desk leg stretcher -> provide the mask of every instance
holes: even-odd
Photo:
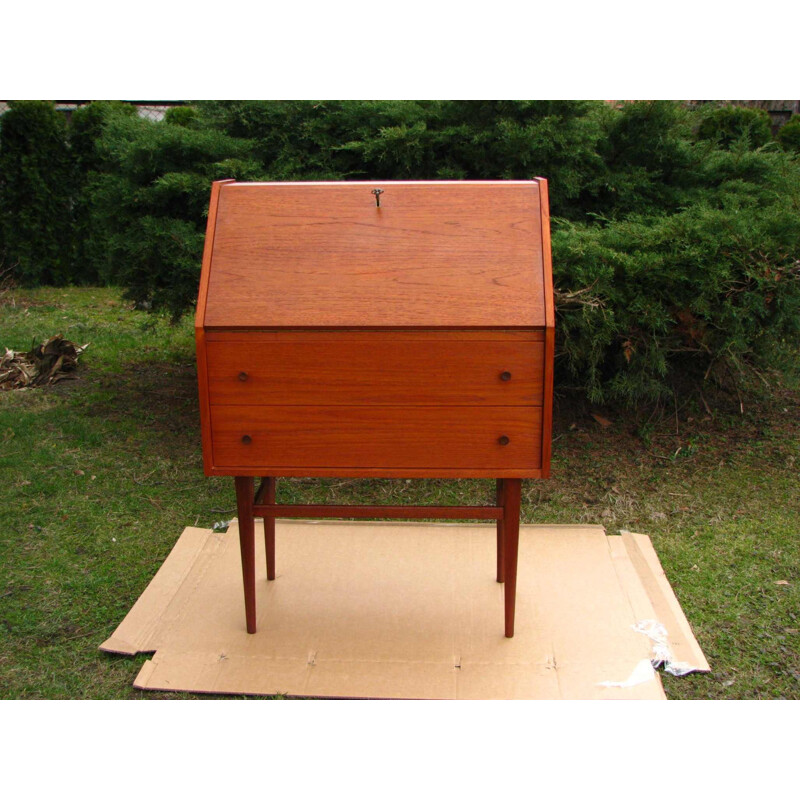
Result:
[[[339,517],[348,518],[376,518],[409,519],[432,518],[467,519],[495,519],[497,526],[497,553],[496,574],[498,582],[504,583],[505,636],[511,638],[514,634],[515,604],[521,494],[521,479],[512,478],[497,480],[497,506],[351,506],[329,505],[277,505],[276,500],[276,479],[268,476],[262,480],[258,490],[254,492],[254,479],[250,477],[236,477],[235,481],[247,628],[248,633],[256,633],[255,532],[255,516],[264,518],[265,542],[268,580],[275,580],[275,517],[296,518],[302,517],[323,518]]]

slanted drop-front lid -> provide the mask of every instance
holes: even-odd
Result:
[[[200,310],[205,328],[321,327],[325,328],[545,327],[545,275],[540,185],[534,181],[273,183],[227,183],[220,186],[216,216],[208,230],[213,232],[205,309]]]

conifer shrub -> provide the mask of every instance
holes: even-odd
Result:
[[[142,307],[156,310],[165,309],[176,319],[194,304],[197,293],[209,195],[212,180],[224,178],[251,180],[260,177],[260,165],[251,158],[252,143],[231,137],[219,131],[151,121],[137,117],[109,113],[96,144],[96,168],[88,174],[87,187],[92,265],[102,281],[124,286],[126,296]]]
[[[776,138],[780,144],[785,150],[795,152],[800,152],[800,115],[795,115],[779,129]]]
[[[178,125],[182,127],[193,128],[198,127],[198,110],[193,106],[175,106],[168,108],[163,121],[168,124]]]
[[[129,119],[138,116],[135,105],[118,101],[96,101],[76,109],[72,114],[69,133],[70,148],[79,173],[85,177],[90,171],[101,169],[103,165],[98,148],[98,141],[102,135],[106,124],[111,116],[118,116]]]
[[[75,264],[73,272],[77,283],[88,284],[109,282],[107,272],[99,266],[108,258],[104,249],[104,242],[95,226],[95,220],[92,213],[92,194],[95,175],[107,168],[99,149],[99,142],[110,119],[116,117],[131,119],[137,116],[136,106],[118,101],[96,101],[75,110],[72,115],[69,132],[70,149],[76,170],[73,212],[74,252]]]
[[[621,400],[634,403],[668,393],[678,375],[701,379],[716,371],[734,377],[752,365],[770,365],[774,355],[787,340],[796,344],[800,335],[800,220],[795,204],[800,197],[782,198],[764,206],[733,192],[717,207],[701,202],[670,216],[633,216],[605,225],[561,223],[553,235],[555,280],[560,290],[557,325],[563,381],[583,388],[594,401]]]
[[[253,140],[255,153],[270,180],[392,180],[527,179],[542,174],[550,179],[553,213],[578,219],[583,213],[582,194],[604,167],[595,147],[601,131],[594,115],[603,104],[583,101],[324,101],[237,101],[198,103],[204,124],[235,137]]]
[[[603,218],[617,218],[632,213],[673,213],[687,201],[687,194],[698,184],[697,171],[704,158],[703,148],[698,148],[692,134],[693,114],[680,104],[669,101],[643,101],[624,104],[619,110],[605,107],[598,112],[601,130],[596,149],[602,160],[603,172],[586,194],[592,198],[584,209]]]
[[[796,156],[799,122],[788,122],[777,136],[781,146],[769,146],[768,116],[759,110],[709,106],[694,110],[666,101],[625,103],[620,109],[598,102],[481,101],[205,102],[170,109],[162,123],[141,119],[130,104],[99,102],[75,111],[69,136],[51,104],[16,104],[0,121],[0,252],[16,259],[18,276],[26,282],[95,281],[119,285],[141,307],[167,310],[176,318],[193,307],[197,292],[210,187],[213,180],[478,180],[547,177],[550,183],[554,271],[557,294],[558,385],[580,388],[594,401],[621,400],[634,403],[666,394],[677,377],[731,374],[751,366],[774,363],[781,348],[796,346],[800,331],[800,162]]]
[[[698,138],[713,141],[723,148],[729,148],[734,142],[744,139],[752,150],[760,147],[772,140],[771,127],[771,119],[768,113],[762,109],[741,106],[725,105],[699,111],[701,118],[697,133]]]
[[[65,284],[74,278],[72,212],[75,175],[75,167],[69,151],[64,120],[51,101],[11,101],[9,110],[0,117],[0,241],[2,248],[0,260],[5,269],[10,269],[14,280],[22,285]]]
[[[186,253],[196,252],[199,266],[202,228],[170,227],[175,219],[188,224],[205,213],[210,176],[276,180],[425,179],[509,179],[544,175],[550,179],[553,220],[554,269],[558,295],[559,368],[562,384],[580,386],[592,399],[637,402],[666,393],[679,373],[701,377],[763,361],[785,337],[797,336],[800,234],[796,209],[800,195],[797,164],[783,152],[753,149],[749,134],[724,143],[697,137],[697,113],[669,101],[630,103],[617,110],[594,103],[451,102],[199,103],[196,129],[179,138],[149,129],[150,145],[138,141],[119,162],[137,189],[138,214],[149,214],[134,238],[117,249],[120,275],[134,298],[179,312],[195,298],[197,276]],[[221,142],[249,143],[241,152],[221,161]],[[138,240],[146,234],[156,243],[145,246]]]

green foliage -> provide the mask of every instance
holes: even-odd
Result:
[[[129,119],[138,116],[134,105],[117,101],[97,101],[73,111],[69,134],[70,148],[77,170],[73,214],[73,226],[75,242],[75,281],[84,284],[94,284],[101,281],[106,272],[101,265],[108,257],[103,250],[105,244],[95,226],[96,221],[92,214],[92,189],[96,173],[106,168],[98,144],[110,119],[116,117]]]
[[[716,142],[722,147],[728,148],[735,142],[744,139],[751,149],[756,149],[771,141],[771,120],[768,113],[761,109],[738,106],[726,105],[724,106],[712,107],[710,111],[701,112],[701,119],[698,129],[698,138]]]
[[[753,360],[768,364],[774,350],[786,337],[796,342],[800,333],[800,221],[795,198],[781,198],[764,207],[741,197],[730,196],[717,208],[701,203],[669,216],[634,216],[607,225],[561,224],[553,234],[554,267],[563,298],[557,326],[565,370],[597,401],[624,400],[634,403],[669,393],[671,384],[678,375],[701,377],[715,367],[739,370]]]
[[[234,136],[254,140],[256,156],[261,160],[270,180],[345,180],[528,179],[542,174],[550,178],[554,212],[578,218],[582,212],[579,197],[591,178],[602,171],[602,162],[595,149],[600,130],[592,114],[602,104],[576,101],[442,101],[262,102],[199,103],[200,113],[206,124]]]
[[[192,128],[197,127],[198,115],[197,109],[192,106],[173,106],[168,109],[165,115],[164,121],[168,124],[177,125],[183,127]]]
[[[97,169],[90,173],[87,181],[88,217],[92,233],[87,253],[93,268],[102,280],[124,286],[128,297],[143,307],[168,310],[177,319],[196,299],[211,181],[220,178],[254,179],[259,177],[259,164],[249,158],[251,144],[211,129],[200,130],[176,124],[159,123],[132,116],[109,113],[96,144]]]
[[[115,234],[111,239],[112,257],[118,266],[114,277],[127,288],[126,297],[135,301],[139,307],[159,309],[163,308],[178,316],[178,311],[191,306],[196,299],[199,279],[199,267],[202,255],[204,235],[193,223],[170,217],[145,216],[133,220],[127,230]]]
[[[73,194],[75,173],[68,147],[64,122],[52,103],[44,101],[12,101],[9,110],[0,119],[0,241],[2,245],[0,261],[20,284],[30,285],[67,283],[73,276],[73,248],[71,200]]]
[[[106,124],[111,115],[116,115],[129,118],[137,116],[136,106],[118,101],[96,101],[75,110],[72,115],[69,138],[71,150],[78,169],[83,175],[92,170],[102,169],[102,161],[99,155],[97,145]]]
[[[776,138],[783,148],[789,151],[800,152],[800,116],[794,116],[785,124],[778,131]]]
[[[213,129],[195,130],[176,125],[162,124],[137,117],[125,119],[113,117],[109,122],[99,143],[99,151],[106,166],[121,174],[135,186],[145,186],[167,173],[182,172],[195,172],[212,175],[216,163],[229,158],[240,158],[248,156],[251,148],[249,143],[235,139]]]
[[[175,319],[192,307],[196,296],[210,187],[212,180],[476,180],[548,177],[553,218],[554,269],[558,291],[559,379],[584,390],[595,400],[652,398],[665,393],[680,374],[717,375],[776,358],[797,338],[800,195],[800,121],[789,122],[779,133],[780,147],[770,145],[769,116],[761,110],[709,104],[693,110],[671,101],[632,102],[616,108],[598,101],[206,101],[169,110],[163,123],[141,119],[128,103],[96,102],[74,113],[67,150],[64,127],[50,104],[18,104],[3,119],[0,189],[0,248],[19,263],[17,274],[27,281],[96,281],[120,285],[140,307],[167,310]]]
[[[597,183],[593,201],[588,210],[606,217],[616,217],[631,213],[660,213],[676,211],[686,201],[686,194],[698,183],[696,172],[704,154],[691,137],[692,114],[680,104],[668,101],[625,103],[620,110],[604,107],[599,114],[602,133],[598,142],[598,151],[604,162],[604,171]]]

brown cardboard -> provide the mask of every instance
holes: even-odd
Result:
[[[503,636],[503,587],[495,581],[495,530],[492,524],[445,524],[277,521],[277,580],[267,583],[262,536],[258,536],[258,634],[245,632],[237,528],[235,522],[225,534],[188,527],[147,589],[102,649],[117,653],[156,652],[142,668],[133,685],[145,689],[244,694],[286,694],[292,696],[398,698],[666,699],[658,675],[645,664],[654,657],[654,641],[632,627],[641,620],[656,620],[666,627],[671,658],[701,671],[709,669],[646,535],[607,536],[601,526],[521,526],[515,638]],[[646,679],[629,687],[603,686],[602,682],[625,683],[638,664]]]

